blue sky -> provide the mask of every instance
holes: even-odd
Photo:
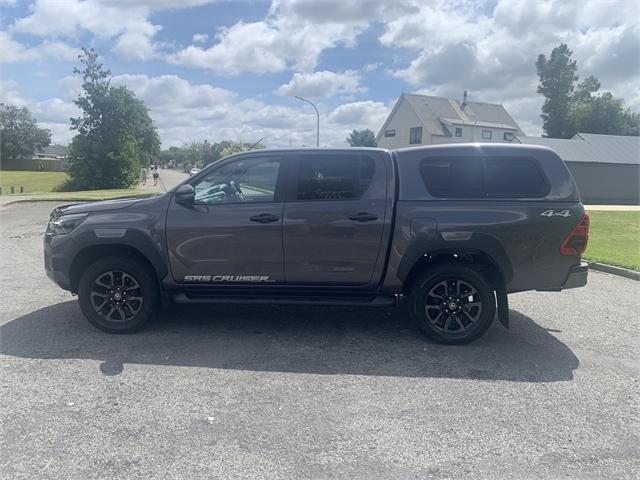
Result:
[[[314,144],[315,118],[311,107],[291,97],[299,94],[316,102],[321,112],[321,144],[339,146],[352,128],[370,128],[377,132],[402,91],[460,98],[463,90],[468,90],[472,100],[503,103],[527,134],[539,136],[541,97],[535,93],[537,81],[534,64],[537,53],[547,53],[561,41],[568,43],[578,62],[581,76],[594,74],[601,79],[602,89],[623,97],[634,110],[640,110],[640,2],[607,0],[551,2],[449,0],[256,0],[218,1],[196,0],[0,0],[0,101],[29,106],[40,123],[52,130],[55,142],[67,143],[74,133],[69,131],[68,117],[78,113],[72,102],[80,83],[72,73],[80,46],[94,47],[113,74],[115,84],[125,84],[145,101],[158,127],[164,147],[207,138],[211,141],[230,139],[250,141],[263,137],[269,146]]]

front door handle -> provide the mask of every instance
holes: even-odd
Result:
[[[275,222],[279,220],[279,217],[271,214],[265,213],[261,213],[263,214],[255,215],[250,217],[250,221],[254,222],[263,223],[263,224]]]
[[[347,217],[349,220],[361,222],[367,222],[374,221],[378,219],[378,215],[372,214],[365,212],[360,212],[360,213],[352,215],[350,215]]]

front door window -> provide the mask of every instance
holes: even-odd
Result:
[[[195,203],[208,205],[221,204],[248,203],[262,203],[274,201],[276,184],[281,163],[279,159],[261,158],[253,159],[245,159],[231,162],[216,168],[197,184],[195,186]]]

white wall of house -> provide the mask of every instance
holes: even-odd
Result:
[[[413,109],[404,98],[396,110],[391,119],[384,130],[395,130],[395,137],[385,137],[385,132],[382,130],[378,143],[378,147],[391,149],[396,148],[401,148],[411,146],[409,142],[410,128],[422,126],[423,130],[422,135],[422,144],[429,144],[431,140],[430,135]]]
[[[446,126],[450,130],[452,137],[432,135],[431,142],[433,144],[470,143],[509,143],[512,141],[504,139],[504,133],[509,132],[514,133],[514,131],[510,130],[495,128],[479,127],[467,125],[460,126],[450,125]],[[492,133],[492,139],[482,139],[482,130],[490,130]],[[454,136],[456,128],[462,128],[462,135],[459,137]]]

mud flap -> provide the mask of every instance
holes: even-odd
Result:
[[[509,330],[510,326],[508,300],[506,289],[503,285],[496,288],[497,311],[498,319],[503,326]]]

